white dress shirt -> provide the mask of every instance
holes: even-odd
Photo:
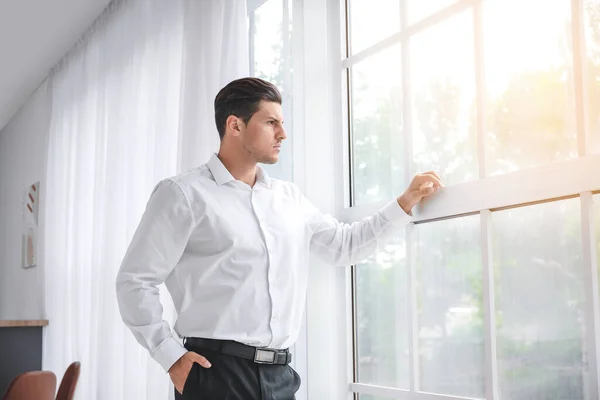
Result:
[[[252,187],[234,179],[217,156],[213,155],[207,164],[159,183],[153,191],[144,214],[125,256],[116,280],[118,303],[123,320],[137,339],[166,371],[187,351],[177,337],[196,337],[233,340],[257,347],[286,348],[294,344],[297,338],[304,310],[309,259],[311,252],[333,265],[344,266],[358,263],[373,253],[379,241],[388,238],[411,219],[394,200],[373,216],[351,225],[338,222],[333,217],[320,213],[301,193],[295,184],[271,178],[259,167],[256,184]],[[157,286],[164,282],[172,297],[178,314],[173,333],[163,318]]]

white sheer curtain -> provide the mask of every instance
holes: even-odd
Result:
[[[69,364],[77,360],[83,364],[76,399],[172,399],[172,388],[165,373],[136,341],[121,321],[115,298],[115,277],[126,248],[143,211],[150,192],[158,180],[203,163],[218,146],[218,135],[214,126],[212,102],[218,88],[231,80],[248,74],[247,28],[245,2],[234,0],[132,0],[114,2],[52,73],[52,112],[48,146],[44,250],[46,313],[51,324],[45,329],[43,368],[54,371],[60,378]],[[173,322],[174,312],[169,295],[161,288],[166,321]]]

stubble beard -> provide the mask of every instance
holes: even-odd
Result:
[[[248,146],[244,146],[244,147],[246,151],[251,157],[255,162],[265,164],[274,164],[278,162],[278,157],[267,154],[263,154],[262,152],[255,148]]]

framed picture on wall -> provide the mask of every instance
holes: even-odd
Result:
[[[29,186],[24,192],[23,201],[23,217],[22,240],[22,268],[28,268],[33,267],[37,265],[38,216],[39,212],[39,188],[40,184],[39,181]]]

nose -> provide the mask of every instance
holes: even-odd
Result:
[[[287,134],[284,127],[282,126],[280,126],[280,129],[277,135],[278,140],[285,140],[287,138]]]

